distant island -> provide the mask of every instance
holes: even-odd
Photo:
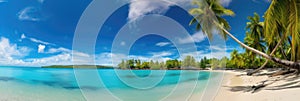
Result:
[[[43,66],[40,68],[84,68],[82,69],[87,68],[95,68],[96,67],[98,69],[116,69],[112,66],[108,66],[96,65],[51,65],[49,66]]]

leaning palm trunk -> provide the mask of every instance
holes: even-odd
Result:
[[[257,50],[244,44],[244,43],[240,41],[229,32],[225,29],[222,27],[224,26],[222,26],[216,22],[213,23],[216,24],[218,28],[222,29],[225,33],[226,34],[229,36],[239,44],[243,47],[263,57],[269,60],[282,65],[288,67],[294,68],[296,69],[300,68],[300,63],[295,62],[286,60],[278,59],[280,58],[273,57],[267,54]]]
[[[269,61],[270,60],[266,60],[263,65],[259,68],[253,71],[247,73],[247,75],[254,75],[252,74],[256,73],[261,70],[266,66]],[[275,47],[270,54],[271,57],[275,52],[279,46],[280,46],[284,39],[284,36],[282,36],[282,37]]]

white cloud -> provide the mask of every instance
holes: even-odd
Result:
[[[30,51],[31,50],[27,47],[22,47],[18,46],[15,44],[11,44],[9,40],[9,39],[2,37],[1,36],[0,43],[0,64],[16,64],[21,63],[23,62],[19,59],[27,55]]]
[[[147,14],[151,13],[158,14],[164,14],[168,9],[169,11],[170,6],[179,5],[185,9],[189,9],[192,7],[191,4],[192,0],[130,0],[131,2],[130,7],[129,5],[129,9],[128,20],[131,21],[129,22],[134,21],[143,17]],[[233,1],[231,0],[220,0],[220,2],[223,6],[227,7]],[[129,0],[125,0],[127,1]]]
[[[11,58],[12,57],[22,57],[26,55],[27,55],[27,54],[30,50],[29,48],[25,47],[19,47],[15,44],[11,44],[9,40],[9,39],[2,37],[1,36],[0,43],[0,56],[5,57]]]
[[[29,38],[30,41],[37,43],[48,45],[54,45],[54,44],[47,42],[43,41],[33,38]]]
[[[196,43],[204,41],[206,37],[203,33],[204,32],[200,31],[196,33],[191,36],[188,36],[184,38],[181,38],[177,41],[180,41],[178,42],[182,44],[191,43]]]
[[[174,52],[167,51],[163,51],[161,52],[152,52],[148,53],[151,55],[149,56],[144,56],[130,55],[130,58],[139,59],[143,61],[148,61],[153,60],[157,61],[156,60],[160,62],[161,62],[172,59],[172,58],[169,57],[174,54],[172,53]]]
[[[129,59],[138,59],[142,61],[148,61],[152,60],[161,62],[165,62],[167,60],[173,59],[171,58],[166,56],[162,57],[158,55],[154,56],[148,56],[150,57],[143,56],[131,55],[130,54]]]
[[[165,51],[161,52],[153,52],[149,53],[152,55],[152,58],[163,57],[169,56],[173,54],[172,52],[168,51]]]
[[[54,65],[69,65],[76,64],[74,65],[85,64],[92,64],[91,61],[92,58],[87,54],[79,52],[74,52],[73,54],[71,53],[62,53],[57,55],[49,56],[51,57],[35,58],[22,59],[12,58],[6,59],[1,58],[0,61],[0,65],[14,65],[31,66],[37,66]],[[72,56],[76,57],[72,62]],[[3,61],[1,60],[3,59]]]
[[[128,58],[125,54],[115,53],[104,52],[104,53],[99,54],[95,55],[95,60],[96,64],[106,65],[111,66],[117,66],[118,62],[119,64],[124,58],[124,60]]]
[[[178,60],[183,60],[181,59],[189,55],[189,56],[193,56],[198,60],[196,61],[200,61],[200,59],[204,57],[211,58],[215,58],[220,59],[225,56],[229,58],[230,56],[230,52],[232,51],[229,51],[235,49],[234,47],[228,46],[202,46],[206,48],[205,50],[200,50],[198,51],[185,53],[181,54],[181,58]],[[238,48],[240,48],[239,46]]]
[[[28,37],[24,34],[22,34],[21,37],[20,41],[22,41],[24,39],[28,39],[33,42],[46,45],[56,45],[54,44],[40,40],[36,39],[37,38]]]
[[[33,7],[27,7],[25,8],[18,13],[17,16],[18,14],[18,19],[22,21],[40,21],[39,15],[40,16],[38,13],[39,11],[37,8]]]
[[[143,17],[147,14],[151,13],[158,14],[163,14],[167,11],[168,11],[170,6],[179,5],[181,5],[181,7],[190,7],[191,5],[191,1],[193,0],[130,0],[131,2],[129,8],[128,20],[131,22],[132,21],[134,21]]]
[[[92,63],[93,59],[92,55],[85,53],[77,51],[73,51],[69,49],[61,47],[57,48],[51,48],[47,51],[45,53],[55,54],[56,53],[60,53],[57,55],[55,55],[51,57],[39,59],[35,59],[38,60],[36,63],[37,64],[38,61],[43,62],[44,61],[48,61],[50,63],[50,62],[55,64],[60,64],[64,65],[69,64],[81,64],[79,65],[86,64],[94,64]],[[51,64],[40,63],[38,64],[49,65],[54,65],[52,64]],[[65,56],[64,58],[60,59],[59,58],[63,56]],[[57,62],[58,60],[62,62]],[[73,60],[72,62],[72,58],[73,56]]]
[[[81,64],[79,65],[86,64],[97,64],[92,62],[94,62],[94,57],[92,57],[92,55],[85,53],[77,51],[72,51],[72,53],[70,53],[73,57],[72,56],[73,60],[73,64]]]
[[[129,9],[128,20],[130,21],[134,21],[144,16],[145,14],[150,13],[154,13],[161,14],[165,12],[169,9],[170,4],[166,3],[162,2],[164,1],[158,0],[132,0],[131,5],[130,3]]]
[[[29,62],[25,62],[23,65],[41,66],[48,65],[71,65],[72,63],[71,58],[72,60],[71,55],[72,54],[68,54],[65,53],[61,54],[53,56],[42,58],[38,58],[28,59],[26,59],[31,61]]]
[[[206,47],[206,50],[221,51],[231,51],[235,49],[239,49],[240,47],[229,46],[225,46],[224,44],[224,46],[216,45],[212,45],[210,46],[203,46],[205,47]],[[202,46],[198,46],[198,47],[202,47]]]
[[[142,61],[148,61],[153,60],[161,62],[171,59],[170,57],[167,57],[172,55],[172,52],[164,51],[162,52],[149,52],[150,56],[131,55],[128,55],[120,53],[111,53],[107,52],[96,55],[96,64],[99,64],[113,66],[117,66],[119,62],[120,63],[123,60],[134,59],[138,59]]]
[[[26,38],[25,34],[22,34],[20,39],[19,40],[20,42],[24,39]]]
[[[59,48],[51,48],[46,52],[44,53],[70,53],[71,51],[71,50],[61,47]]]
[[[42,3],[46,0],[36,0],[40,3]]]
[[[25,34],[22,34],[21,37],[21,39],[25,39],[26,38]]]
[[[229,5],[232,1],[233,0],[220,0],[220,2],[223,6],[228,7]]]
[[[188,56],[192,56],[198,61],[200,61],[200,59],[205,57],[208,58],[215,58],[220,59],[225,56],[228,57],[230,56],[230,53],[229,52],[221,51],[214,51],[210,52],[202,51],[197,51],[195,52],[185,53],[181,54],[181,56],[179,60],[183,60],[184,57]]]
[[[210,46],[209,49],[216,51],[226,51],[226,48],[225,47],[215,46]]]
[[[38,47],[38,53],[43,53],[45,49],[46,46],[41,44],[39,44]]]
[[[58,65],[77,64],[84,64],[89,62],[91,58],[91,55],[84,53],[76,51],[72,51],[65,48],[60,48],[56,49],[52,48],[52,50],[47,51],[50,52],[56,52],[61,51],[62,53],[48,57],[38,58],[24,58],[26,55],[27,57],[30,51],[30,49],[31,48],[18,46],[15,44],[10,43],[9,39],[2,37],[1,36],[0,43],[0,65],[15,65],[30,66],[34,66],[53,65]],[[45,51],[45,45],[40,44],[38,47],[38,52],[41,53]],[[72,61],[72,55],[75,57],[78,57],[74,60],[74,64]]]
[[[21,65],[37,66],[54,65],[77,65],[88,64],[92,64],[93,58],[88,54],[76,51],[70,52],[72,51],[68,52],[61,53],[57,55],[49,56],[51,57],[37,58],[25,59],[25,61],[29,61],[30,62],[25,62]],[[73,55],[73,59],[72,57]]]
[[[158,46],[162,47],[168,45],[172,44],[169,42],[160,42],[155,45]]]
[[[170,6],[179,5],[183,8],[187,10],[194,6],[191,5],[192,0],[129,0],[131,3],[129,7],[129,9],[128,20],[131,21],[129,22],[134,21],[143,17],[147,14],[151,13],[158,14],[164,14],[165,12],[169,10]],[[224,6],[226,7],[229,6],[232,1],[233,0],[220,0],[220,3]]]
[[[126,44],[123,40],[120,44],[121,46],[125,46]]]
[[[0,0],[0,4],[1,3],[9,2],[7,0]]]

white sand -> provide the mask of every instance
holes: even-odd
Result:
[[[285,84],[292,81],[289,81],[281,80],[274,83],[254,93],[241,91],[236,91],[236,92],[229,90],[232,88],[230,87],[243,86],[249,86],[256,85],[260,82],[269,79],[269,80],[271,79],[266,76],[245,76],[247,75],[242,76],[238,76],[236,75],[240,75],[245,73],[229,71],[225,71],[225,78],[224,78],[222,86],[221,86],[220,90],[214,100],[217,101],[300,101],[300,88],[294,88],[278,90],[265,90],[268,88],[273,87],[277,85]]]

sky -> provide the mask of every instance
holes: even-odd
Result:
[[[139,59],[146,61],[151,59],[160,61],[164,61],[170,59],[177,59],[181,60],[185,55],[193,55],[198,60],[204,57],[213,58],[219,58],[225,56],[230,56],[230,53],[234,48],[241,52],[244,51],[237,43],[230,38],[227,38],[225,46],[210,46],[210,40],[200,31],[196,31],[194,26],[189,26],[189,21],[193,18],[184,10],[193,7],[190,0],[170,0],[174,3],[166,3],[159,0],[154,0],[135,2],[124,5],[113,12],[100,29],[94,48],[94,53],[87,52],[73,49],[73,40],[77,25],[86,8],[91,4],[92,0],[4,0],[0,0],[0,65],[5,66],[33,66],[56,65],[85,64],[115,65],[112,61],[112,57],[118,57],[114,63],[118,63],[123,59]],[[235,16],[231,17],[224,16],[228,21],[232,27],[230,32],[240,40],[243,40],[246,32],[245,28],[248,16],[253,16],[254,11],[262,16],[270,4],[267,0],[220,0],[221,4],[227,8],[235,11]],[[133,40],[132,38],[140,35],[144,31],[153,28],[161,28],[169,31],[160,30],[168,37],[161,36],[162,33],[149,33],[146,35]],[[72,56],[82,57],[78,61],[72,62]],[[119,33],[126,33],[119,40],[115,40]],[[165,23],[168,19],[172,19],[175,23]],[[195,45],[197,50],[192,50],[189,45]],[[180,24],[182,28],[174,28],[176,23]],[[210,50],[221,50],[225,49],[225,53]],[[116,3],[126,2],[121,0],[115,0]],[[143,21],[147,26],[141,27]],[[82,49],[88,49],[88,47],[81,46]],[[147,17],[152,19],[147,23]],[[93,11],[96,13],[101,15],[101,12]],[[94,62],[88,61],[90,59],[96,60]],[[128,48],[130,51],[122,51]],[[129,44],[132,39],[133,43]],[[157,16],[150,16],[155,14]],[[167,19],[161,16],[165,16]],[[181,53],[179,50],[183,50]],[[185,32],[189,35],[184,34]],[[176,6],[176,4],[181,6]],[[107,9],[103,7],[102,9]]]

